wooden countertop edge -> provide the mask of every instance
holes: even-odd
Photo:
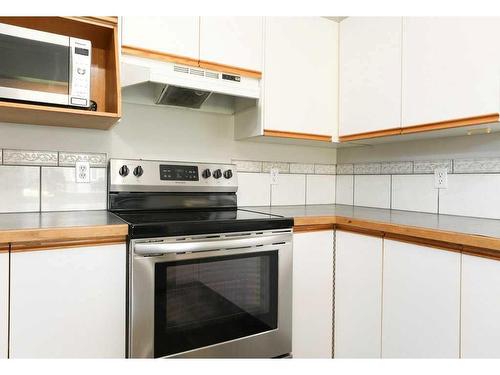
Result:
[[[111,224],[109,225],[83,226],[44,228],[22,229],[16,229],[0,230],[0,244],[34,242],[56,242],[60,243],[64,241],[70,241],[92,239],[97,240],[107,238],[113,238],[112,242],[116,242],[117,237],[123,237],[124,242],[128,233],[128,224]]]
[[[350,217],[338,216],[313,216],[309,217],[294,217],[294,231],[299,232],[319,230],[327,230],[328,226],[354,230],[370,235],[383,236],[392,239],[424,244],[436,247],[478,256],[484,256],[490,258],[500,259],[500,238],[491,237],[471,234],[399,224],[390,223],[366,219],[358,219]]]

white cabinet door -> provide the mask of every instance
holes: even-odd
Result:
[[[500,30],[500,23],[497,18],[487,17],[412,17],[404,19],[403,34],[403,42],[402,127],[500,112],[500,103]]]
[[[387,358],[459,358],[460,317],[460,254],[448,251],[412,244],[390,240],[384,240],[383,280],[382,357]]]
[[[0,248],[0,358],[7,358],[8,354],[8,314],[9,292],[9,254],[7,251],[3,252]]]
[[[10,334],[10,358],[125,358],[126,248],[124,244],[112,245],[23,252],[12,252],[11,257]]]
[[[122,45],[136,47],[159,52],[197,59],[199,59],[199,17],[189,17],[141,16],[124,16],[122,19]]]
[[[382,238],[373,237],[349,232],[336,231],[335,260],[335,309],[334,350],[335,358],[380,358],[381,353],[382,273]]]
[[[338,23],[324,18],[316,17],[266,17],[265,24],[264,93],[264,129],[288,132],[324,135],[336,137],[337,133],[338,95]]]
[[[293,313],[292,336],[292,353],[294,358],[332,358],[333,276],[333,230],[302,233],[295,233],[293,237]]]
[[[473,256],[462,255],[462,303],[461,336],[462,342],[461,349],[463,358],[500,358],[500,276],[500,261],[487,259]]]
[[[263,29],[263,17],[201,17],[200,24],[200,60],[252,70],[257,71],[262,71]]]
[[[340,66],[340,110],[339,132],[340,136],[401,127],[401,47],[402,17],[348,17],[340,22],[340,44],[339,48]]]

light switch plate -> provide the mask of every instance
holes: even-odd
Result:
[[[276,185],[278,184],[279,170],[280,169],[275,168],[271,168],[270,171],[270,175],[271,185]]]
[[[90,181],[90,166],[89,162],[83,161],[79,161],[75,163],[75,167],[76,181],[78,183],[89,183]]]
[[[448,187],[448,170],[445,168],[439,168],[434,170],[435,184],[435,188],[438,189],[447,189]]]

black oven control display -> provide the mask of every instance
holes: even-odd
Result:
[[[160,165],[160,180],[177,181],[199,181],[198,166],[166,165]]]

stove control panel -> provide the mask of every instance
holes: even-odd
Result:
[[[162,161],[119,159],[111,159],[108,170],[110,191],[120,191],[139,192],[143,191],[170,192],[237,192],[237,176],[233,172],[236,166],[232,164],[200,163],[193,163]]]

